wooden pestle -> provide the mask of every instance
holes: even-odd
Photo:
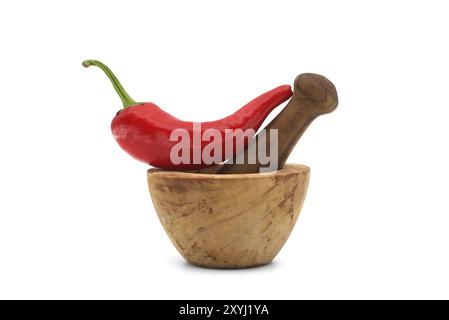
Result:
[[[270,129],[278,129],[278,164],[276,169],[281,169],[284,165],[288,157],[304,132],[314,119],[321,115],[332,112],[338,106],[338,98],[335,86],[325,77],[317,74],[305,73],[300,75],[295,79],[292,98],[281,112],[265,127],[267,150],[269,152],[270,138]],[[236,158],[234,158],[233,164],[225,163],[225,164],[204,169],[204,173],[238,174],[247,173],[258,173],[263,166],[257,158],[255,164],[244,163],[240,164],[236,163]],[[261,134],[260,132],[237,157],[243,157],[247,163],[249,149],[253,152],[252,148],[257,148],[257,141]]]

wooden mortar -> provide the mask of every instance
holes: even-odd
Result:
[[[298,217],[305,198],[309,180],[309,168],[302,165],[287,165],[282,169],[274,172],[241,174],[207,174],[167,171],[156,169],[148,169],[148,183],[151,196],[157,214],[167,234],[181,255],[191,264],[211,268],[243,268],[260,266],[269,263],[277,254],[285,243],[293,228]]]

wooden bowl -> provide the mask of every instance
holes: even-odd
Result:
[[[212,268],[243,268],[259,266],[269,263],[281,249],[291,232],[299,215],[307,190],[310,170],[307,166],[291,164],[276,172],[245,174],[210,174],[190,173],[150,169],[147,174],[150,193],[155,209],[166,232],[181,255],[191,264]]]

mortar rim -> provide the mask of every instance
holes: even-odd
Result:
[[[165,178],[181,179],[204,180],[217,180],[224,179],[228,180],[243,179],[258,179],[270,177],[275,177],[293,174],[310,174],[310,169],[307,165],[298,164],[290,163],[292,164],[287,164],[280,170],[273,171],[269,172],[255,173],[235,174],[226,174],[204,173],[173,171],[155,168],[151,168],[147,170],[147,176],[162,176]]]

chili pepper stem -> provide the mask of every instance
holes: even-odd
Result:
[[[113,85],[115,90],[119,96],[122,101],[124,109],[130,106],[135,105],[138,103],[132,99],[125,90],[111,70],[104,64],[101,62],[97,60],[86,60],[84,61],[83,61],[82,65],[87,68],[92,65],[97,67],[101,69],[107,76]]]

